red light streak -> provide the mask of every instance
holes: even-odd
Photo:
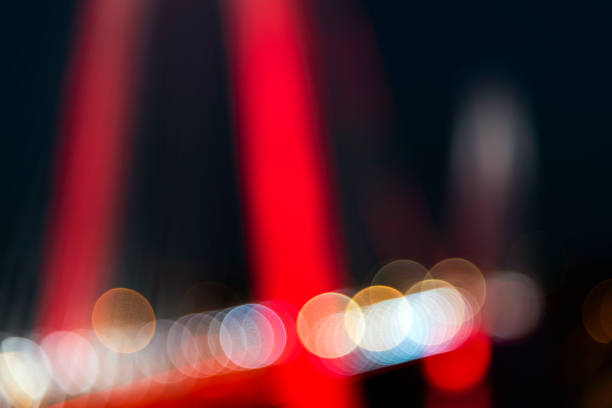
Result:
[[[261,390],[261,383],[264,371],[260,370],[252,370],[221,375],[200,379],[195,379],[184,376],[177,370],[167,373],[160,374],[164,379],[168,376],[178,377],[177,382],[166,384],[155,381],[154,376],[120,386],[71,399],[53,406],[68,408],[86,407],[90,408],[103,407],[124,407],[139,408],[154,407],[158,408],[169,407],[211,406],[218,407],[240,407],[256,405],[269,406],[273,404]]]
[[[477,333],[464,344],[458,348],[447,353],[440,354],[427,357],[423,360],[423,369],[425,377],[429,383],[440,390],[449,391],[461,391],[469,389],[477,384],[484,379],[487,374],[491,359],[491,342],[487,335],[482,333]]]
[[[38,316],[38,327],[44,330],[75,329],[89,326],[90,312],[105,279],[108,257],[111,247],[122,174],[121,164],[126,155],[128,123],[130,116],[132,84],[134,80],[135,53],[144,3],[139,0],[92,0],[85,3],[77,33],[77,41],[70,65],[65,108],[61,121],[60,140],[54,177],[54,190],[47,234]]]
[[[230,43],[230,63],[233,73],[239,138],[238,149],[246,206],[255,292],[258,299],[276,299],[287,302],[298,308],[311,297],[319,293],[340,287],[342,275],[337,248],[333,240],[334,232],[330,205],[333,201],[329,189],[329,180],[325,165],[326,158],[321,145],[322,135],[318,126],[317,109],[307,67],[302,15],[298,2],[290,0],[272,0],[262,3],[256,0],[233,0],[226,3]],[[282,403],[292,407],[355,407],[359,405],[357,396],[347,380],[329,378],[321,374],[303,352],[298,358],[287,364],[270,368],[270,386]]]

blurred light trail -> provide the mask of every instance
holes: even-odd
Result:
[[[415,275],[423,272],[419,265],[410,261],[394,261],[382,268],[379,277],[391,277],[397,287],[406,287],[409,282],[413,284],[405,293],[389,286],[373,285],[358,291],[352,298],[339,292],[326,292],[310,298],[299,311],[296,324],[288,329],[285,323],[287,309],[273,301],[240,305],[225,309],[184,315],[175,321],[161,320],[147,322],[140,330],[149,335],[151,326],[155,327],[154,337],[143,349],[119,350],[115,344],[103,344],[96,330],[75,332],[57,331],[44,338],[40,348],[28,339],[6,340],[20,347],[3,347],[4,354],[0,355],[0,390],[9,399],[28,401],[44,396],[46,403],[73,398],[84,392],[93,391],[86,399],[76,397],[83,404],[96,406],[107,403],[113,406],[148,406],[170,390],[179,401],[191,396],[190,404],[194,406],[208,400],[200,396],[201,387],[218,378],[233,378],[233,374],[246,371],[266,373],[256,377],[260,384],[256,399],[270,405],[278,404],[278,396],[268,393],[262,385],[283,367],[291,367],[296,362],[280,357],[289,354],[288,338],[297,336],[308,352],[311,364],[318,372],[336,379],[354,377],[369,371],[422,359],[425,378],[435,389],[454,392],[470,390],[485,377],[490,364],[491,342],[480,326],[480,312],[468,289],[478,267],[457,268],[454,274],[447,273],[447,277],[462,286],[455,286],[448,281],[432,278],[429,272],[414,284]],[[534,296],[535,283],[519,273],[496,274],[487,283],[493,294],[500,290],[506,292],[503,297],[495,296],[493,306],[484,305],[485,324],[495,318],[495,326],[486,325],[484,329],[505,340],[512,340],[527,334],[539,322],[519,308],[531,309],[530,297]],[[20,363],[33,360],[43,369],[31,378],[44,374],[43,380],[33,385],[24,381],[35,365]],[[129,333],[135,330],[123,319],[111,319],[107,328]],[[222,400],[231,406],[246,397],[239,386]],[[74,376],[74,364],[65,363],[72,349],[80,360],[79,379]],[[467,265],[454,258],[436,264],[439,276],[443,270],[438,265]],[[119,307],[109,314],[121,314],[127,307]],[[23,387],[29,388],[27,393],[20,391]]]
[[[264,8],[259,0],[233,0],[225,2],[229,37],[230,65],[232,69],[238,127],[238,152],[245,198],[256,298],[286,301],[298,308],[312,296],[341,286],[340,254],[334,239],[335,226],[331,214],[334,204],[330,191],[329,180],[314,96],[305,57],[308,53],[304,43],[304,25],[302,3],[292,0],[267,0]],[[341,380],[327,377],[318,372],[303,354],[293,361],[271,372],[270,391],[279,395],[279,403],[294,407],[358,407],[359,401],[352,387]]]
[[[67,400],[52,406],[59,408],[72,408],[123,407],[140,408],[151,407],[160,408],[189,407],[193,406],[236,407],[252,406],[255,400],[263,406],[271,406],[267,395],[262,395],[261,390],[262,372],[255,370],[248,371],[236,371],[223,375],[212,377],[195,379],[191,381],[182,381],[166,384],[146,378],[90,394]],[[175,370],[164,374],[164,378],[173,378],[182,373]]]
[[[30,351],[16,360],[12,357],[16,348],[7,348],[0,361],[0,391],[12,400],[30,401],[34,396],[48,403],[71,399],[80,394],[93,391],[83,403],[89,406],[105,403],[138,406],[145,395],[166,393],[169,388],[179,394],[197,391],[191,387],[205,377],[209,380],[235,372],[268,368],[268,374],[273,365],[286,363],[278,358],[285,350],[287,334],[278,314],[263,304],[245,304],[222,310],[185,315],[175,321],[161,320],[146,323],[141,329],[149,337],[151,326],[155,326],[155,335],[144,348],[118,348],[116,344],[103,344],[98,333],[57,331],[45,336],[40,348],[28,339],[6,340]],[[454,317],[452,326],[461,328],[463,306],[457,303],[450,285],[433,285],[426,279],[423,291],[403,295],[395,289],[384,286],[370,286],[358,292],[353,298],[334,292],[323,293],[310,299],[299,312],[297,327],[299,338],[314,358],[321,357],[316,365],[323,373],[337,377],[346,377],[463,347],[472,341],[454,328],[449,333],[448,316]],[[125,324],[125,319],[111,319],[106,329],[115,329],[118,337],[133,336],[136,328]],[[35,361],[48,362],[45,366],[21,363],[33,352],[37,351]],[[238,389],[224,401],[231,404],[242,399],[242,390]],[[417,307],[420,299],[429,298],[429,310]],[[125,308],[115,308],[111,314],[122,315]],[[39,378],[42,373],[44,381],[32,382],[23,380]],[[429,337],[442,338],[432,346]],[[195,396],[190,404],[197,405],[202,401]],[[413,328],[416,333],[426,333],[428,337],[412,335]],[[19,391],[24,387],[29,390],[27,394]],[[118,298],[125,307],[126,298]],[[6,367],[18,367],[3,372]],[[466,370],[456,366],[453,370]]]
[[[59,145],[54,172],[54,189],[45,246],[45,256],[41,281],[38,311],[38,326],[44,330],[88,328],[90,311],[106,278],[107,262],[111,250],[121,184],[123,162],[126,156],[128,129],[133,107],[132,98],[143,17],[146,3],[140,0],[88,0],[83,3],[76,34],[77,38],[67,78],[66,100],[59,131]]]

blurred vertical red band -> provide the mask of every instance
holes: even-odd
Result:
[[[89,0],[84,2],[76,33],[76,42],[69,66],[64,111],[61,120],[51,208],[45,245],[45,256],[39,296],[38,326],[42,331],[88,327],[91,310],[103,283],[107,281],[109,251],[111,247],[121,183],[123,162],[126,158],[128,125],[131,115],[134,74],[139,48],[138,39],[142,29],[142,0]]]
[[[299,309],[311,296],[340,287],[342,283],[341,257],[334,239],[333,206],[315,100],[307,66],[304,36],[304,17],[300,0],[232,0],[225,2],[230,56],[238,130],[238,151],[244,195],[255,292],[258,299],[274,299],[288,302]],[[270,392],[277,394],[279,404],[291,407],[356,407],[360,405],[353,385],[348,380],[326,377],[313,367],[304,352],[293,362],[272,368],[268,373]]]

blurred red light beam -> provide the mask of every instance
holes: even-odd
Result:
[[[103,407],[107,408],[118,407],[144,408],[153,407],[157,408],[170,407],[198,407],[205,406],[224,407],[269,406],[273,405],[269,398],[261,392],[260,384],[265,370],[252,370],[236,372],[199,379],[187,377],[177,370],[172,371],[159,374],[160,378],[174,377],[178,381],[169,383],[159,382],[153,377],[149,377],[126,384],[99,391],[67,400],[50,406],[60,408],[92,408]]]
[[[132,103],[132,89],[142,19],[144,2],[140,0],[93,0],[84,2],[76,35],[76,42],[69,68],[65,108],[61,118],[59,142],[54,173],[54,189],[45,246],[45,255],[39,295],[38,326],[43,331],[63,329],[70,330],[89,326],[90,313],[105,277],[105,268],[111,246],[122,175],[122,162],[126,155],[128,125]]]
[[[294,0],[233,0],[225,3],[229,36],[230,60],[233,75],[238,127],[238,152],[245,198],[256,296],[260,299],[276,299],[290,303],[297,309],[312,296],[341,286],[341,271],[339,251],[334,240],[333,205],[317,113],[317,107],[306,61],[303,13],[299,2]],[[274,367],[270,370],[270,391],[279,396],[279,403],[292,407],[359,407],[357,394],[347,379],[332,379],[318,372],[303,352],[298,358],[287,364]]]

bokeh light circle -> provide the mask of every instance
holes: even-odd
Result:
[[[526,336],[534,330],[538,323],[542,312],[543,298],[541,290],[535,281],[527,276],[516,272],[502,272],[490,277],[487,281],[487,301],[483,309],[483,323],[488,334],[497,339],[508,340],[515,340]]]
[[[378,270],[371,282],[372,286],[380,285],[384,286],[388,286],[398,290],[402,293],[404,293],[416,283],[427,278],[428,272],[424,266],[417,262],[410,260],[402,259],[390,262],[386,264]]]
[[[224,316],[220,331],[220,343],[223,350],[232,362],[241,368],[253,369],[262,367],[272,364],[281,354],[285,345],[286,334],[278,316],[270,309],[264,306],[256,304],[247,304],[233,308]]]
[[[462,293],[467,292],[464,296],[468,301],[472,301],[473,305],[469,310],[475,314],[479,312],[486,300],[486,281],[482,273],[476,265],[462,258],[450,258],[441,261],[434,265],[429,271],[433,279],[443,280],[451,284]]]
[[[363,330],[359,326],[362,320],[350,319],[355,322],[359,325],[347,323],[349,336],[362,348],[369,351],[378,352],[387,351],[401,344],[408,335],[412,322],[412,312],[402,293],[392,287],[381,285],[375,285],[363,289],[353,296],[352,301],[347,306],[347,316],[349,320],[352,315],[358,315],[358,308],[363,316]]]
[[[339,358],[353,351],[364,332],[364,321],[361,309],[353,300],[346,295],[334,292],[327,292],[317,295],[306,302],[299,312],[296,325],[299,338],[306,349],[314,355],[325,358]]]
[[[97,300],[92,313],[92,327],[100,342],[113,351],[121,353],[134,353],[144,348],[151,340],[155,331],[155,314],[147,299],[139,293],[131,289],[123,288],[115,288],[106,292]]]

